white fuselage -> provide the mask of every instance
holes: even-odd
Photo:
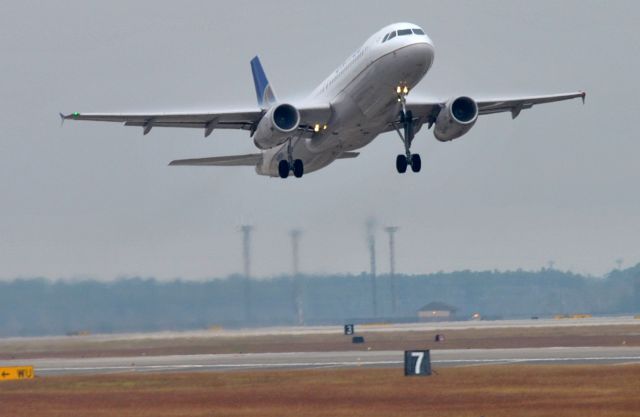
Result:
[[[396,89],[398,85],[406,86],[411,90],[424,77],[432,65],[434,57],[434,47],[427,35],[412,34],[403,36],[396,36],[392,39],[381,42],[390,31],[418,28],[418,26],[408,23],[401,23],[385,27],[370,38],[324,81],[315,89],[306,102],[330,103],[332,114],[326,128],[308,137],[297,138],[292,142],[293,158],[303,160],[305,173],[313,172],[330,164],[344,152],[362,148],[387,129],[390,123],[397,119],[400,109]],[[260,175],[278,176],[278,162],[287,158],[287,143],[268,150],[263,153],[263,162],[255,168]]]

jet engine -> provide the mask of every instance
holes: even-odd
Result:
[[[254,135],[254,142],[257,147],[263,150],[272,148],[285,142],[298,127],[300,123],[300,114],[296,107],[289,104],[280,104],[270,108],[260,121]]]
[[[476,122],[478,115],[478,107],[476,102],[471,98],[462,96],[450,100],[439,113],[435,123],[434,134],[437,139],[442,142],[450,141],[459,138],[470,130]]]

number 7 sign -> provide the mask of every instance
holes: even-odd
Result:
[[[430,350],[417,350],[415,351],[405,351],[405,357],[404,366],[405,376],[427,376],[431,375]]]

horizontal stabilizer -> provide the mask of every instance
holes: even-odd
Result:
[[[360,153],[358,152],[344,152],[338,156],[337,159],[349,159],[358,157]]]
[[[262,154],[249,154],[245,155],[240,155],[226,156],[192,159],[174,160],[168,165],[173,166],[257,166],[262,160]]]

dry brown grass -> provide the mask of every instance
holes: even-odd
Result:
[[[0,385],[0,417],[68,417],[83,416],[106,417],[249,416],[272,417],[296,416],[331,417],[421,416],[458,417],[525,417],[542,416],[565,417],[637,417],[640,413],[640,366],[532,366],[513,365],[453,368],[441,369],[438,375],[425,378],[405,378],[399,369],[317,370],[297,371],[126,375],[80,377],[50,377],[27,381],[6,382]]]

